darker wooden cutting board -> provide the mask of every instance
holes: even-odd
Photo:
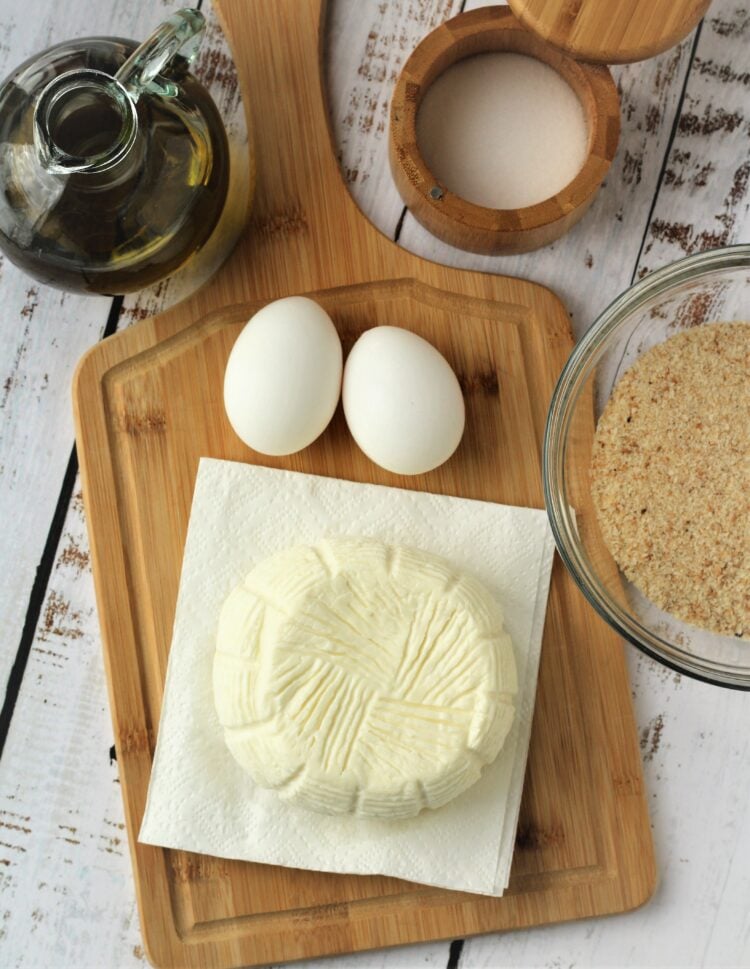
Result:
[[[151,960],[161,966],[225,967],[272,962],[527,926],[626,910],[645,902],[655,886],[654,860],[626,668],[620,641],[587,605],[558,560],[554,565],[528,768],[510,888],[502,900],[459,894],[386,878],[332,875],[222,860],[138,844],[158,722],[185,535],[198,459],[205,455],[448,494],[541,507],[540,446],[551,390],[573,344],[565,309],[553,293],[525,281],[449,269],[415,258],[375,232],[351,202],[334,161],[320,77],[320,3],[315,0],[222,0],[219,5],[253,117],[258,180],[251,228],[222,272],[192,299],[97,345],[79,365],[74,391],[78,445],[120,776],[144,940]],[[298,455],[274,460],[253,453],[235,438],[222,411],[222,377],[230,347],[248,316],[269,298],[308,292],[329,310],[347,347],[367,326],[388,323],[409,327],[433,340],[460,374],[467,403],[467,433],[457,453],[446,465],[424,476],[400,479],[365,460],[347,433],[340,412],[318,442]],[[579,426],[575,440],[584,473],[593,426]],[[584,486],[576,496],[581,528],[591,519]]]

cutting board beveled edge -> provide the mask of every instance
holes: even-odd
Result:
[[[232,919],[232,899],[252,890],[252,878],[263,868],[263,892],[273,893],[273,867],[248,865],[243,876],[219,877],[208,858],[139,845],[136,840],[145,802],[154,741],[147,708],[145,678],[159,666],[141,652],[149,634],[136,618],[137,554],[123,543],[123,517],[149,501],[144,492],[121,499],[114,441],[123,430],[108,394],[122,372],[139,369],[137,359],[160,361],[150,349],[200,321],[236,328],[253,304],[290,293],[313,292],[340,305],[370,281],[374,306],[380,293],[422,287],[450,317],[450,340],[470,348],[472,319],[492,320],[492,326],[512,325],[522,348],[521,361],[536,446],[521,440],[518,455],[537,464],[545,414],[554,383],[573,344],[567,315],[560,301],[544,288],[521,280],[448,269],[410,255],[379,235],[354,208],[334,161],[320,81],[317,33],[321,11],[316,0],[282,0],[267,6],[260,0],[224,0],[219,9],[233,45],[244,90],[294,90],[298,95],[257,111],[254,121],[259,157],[256,211],[250,231],[218,278],[189,300],[96,346],[80,362],[74,389],[76,431],[112,715],[142,927],[149,956],[158,965],[227,966],[267,962],[464,935],[626,910],[646,901],[655,885],[655,867],[627,674],[620,640],[589,608],[558,560],[555,564],[542,663],[560,666],[561,688],[581,722],[576,729],[582,749],[569,751],[572,761],[588,758],[595,831],[578,831],[578,836],[594,838],[599,865],[583,867],[566,879],[549,879],[543,869],[499,900],[404,885],[402,893],[298,908],[284,898],[283,911],[271,911]],[[520,832],[525,852],[562,857],[577,826],[564,823]],[[396,482],[367,463],[360,468],[359,478],[439,491],[447,488],[440,469],[423,480]],[[541,703],[536,710],[531,758],[539,744],[535,737],[564,728],[546,718],[553,705]],[[219,906],[211,919],[197,917],[208,885]],[[147,447],[158,451],[158,437],[171,432],[157,423]],[[236,455],[236,439],[225,439],[220,456]],[[544,790],[528,790],[524,800],[545,802]],[[419,328],[419,312],[409,319],[388,321]],[[502,382],[510,361],[497,361],[497,380]],[[286,145],[273,164],[269,145]],[[191,471],[178,470],[186,489]],[[565,803],[545,808],[564,815]],[[178,570],[182,547],[173,552]]]

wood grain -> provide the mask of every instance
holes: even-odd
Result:
[[[420,478],[401,479],[375,468],[355,449],[340,420],[314,446],[288,459],[263,459],[264,464],[479,498],[542,506],[539,450],[549,396],[573,342],[564,309],[548,291],[519,280],[460,273],[407,256],[374,231],[352,206],[333,159],[318,72],[318,4],[287,1],[273,6],[229,0],[221,5],[246,90],[294,90],[295,97],[260,101],[256,115],[259,184],[253,227],[224,273],[189,301],[96,347],[79,367],[75,394],[77,433],[121,778],[144,935],[153,959],[163,965],[235,965],[364,948],[617,911],[642,903],[653,889],[653,860],[623,657],[615,636],[589,610],[558,562],[553,575],[536,721],[512,890],[501,900],[475,898],[384,879],[332,876],[210,859],[141,845],[135,841],[145,802],[191,494],[200,454],[258,461],[231,433],[221,407],[222,374],[233,339],[250,313],[270,297],[310,291],[330,310],[347,344],[368,324],[398,321],[427,334],[457,367],[469,402],[470,428],[458,459]]]
[[[595,0],[521,0],[509,0],[509,4],[524,25],[552,44],[580,59],[607,64],[640,61],[658,54],[679,42],[694,28],[709,6],[710,0],[618,0],[616,5]]]
[[[490,255],[522,253],[546,246],[567,232],[587,211],[608,171],[616,151],[620,128],[620,103],[612,76],[606,67],[579,64],[525,29],[508,8],[494,6],[461,13],[427,35],[408,58],[396,85],[391,105],[389,156],[394,180],[412,216],[440,239],[463,250]],[[532,57],[550,66],[570,85],[580,101],[589,132],[584,163],[573,180],[552,197],[534,205],[517,209],[499,210],[473,204],[455,194],[430,171],[417,142],[417,114],[426,92],[435,79],[459,60],[488,52],[516,53]]]

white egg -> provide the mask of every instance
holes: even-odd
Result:
[[[234,430],[244,443],[255,450],[268,455],[286,455],[300,450],[312,443],[323,431],[333,416],[340,394],[342,374],[342,348],[338,334],[328,314],[314,301],[305,297],[294,296],[272,301],[255,314],[242,330],[230,353],[224,377],[224,400],[227,416]]]
[[[458,447],[465,426],[465,407],[459,383],[449,364],[432,344],[410,331],[392,326],[380,326],[366,331],[355,343],[346,362],[343,383],[343,405],[347,424],[358,445],[370,459],[387,470],[400,474],[409,475],[424,473],[444,463]]]

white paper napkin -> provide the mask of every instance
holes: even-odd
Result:
[[[498,895],[507,887],[524,777],[554,544],[545,512],[340,480],[202,458],[197,478],[185,551],[157,746],[140,841],[224,857],[326,871],[387,875],[458,890]],[[387,822],[321,815],[284,803],[271,791],[259,789],[228,753],[213,705],[212,666],[218,616],[224,599],[259,560],[285,547],[336,535],[363,535],[440,554],[481,579],[498,597],[515,650],[519,677],[516,720],[501,753],[476,784],[453,802],[407,821]]]

